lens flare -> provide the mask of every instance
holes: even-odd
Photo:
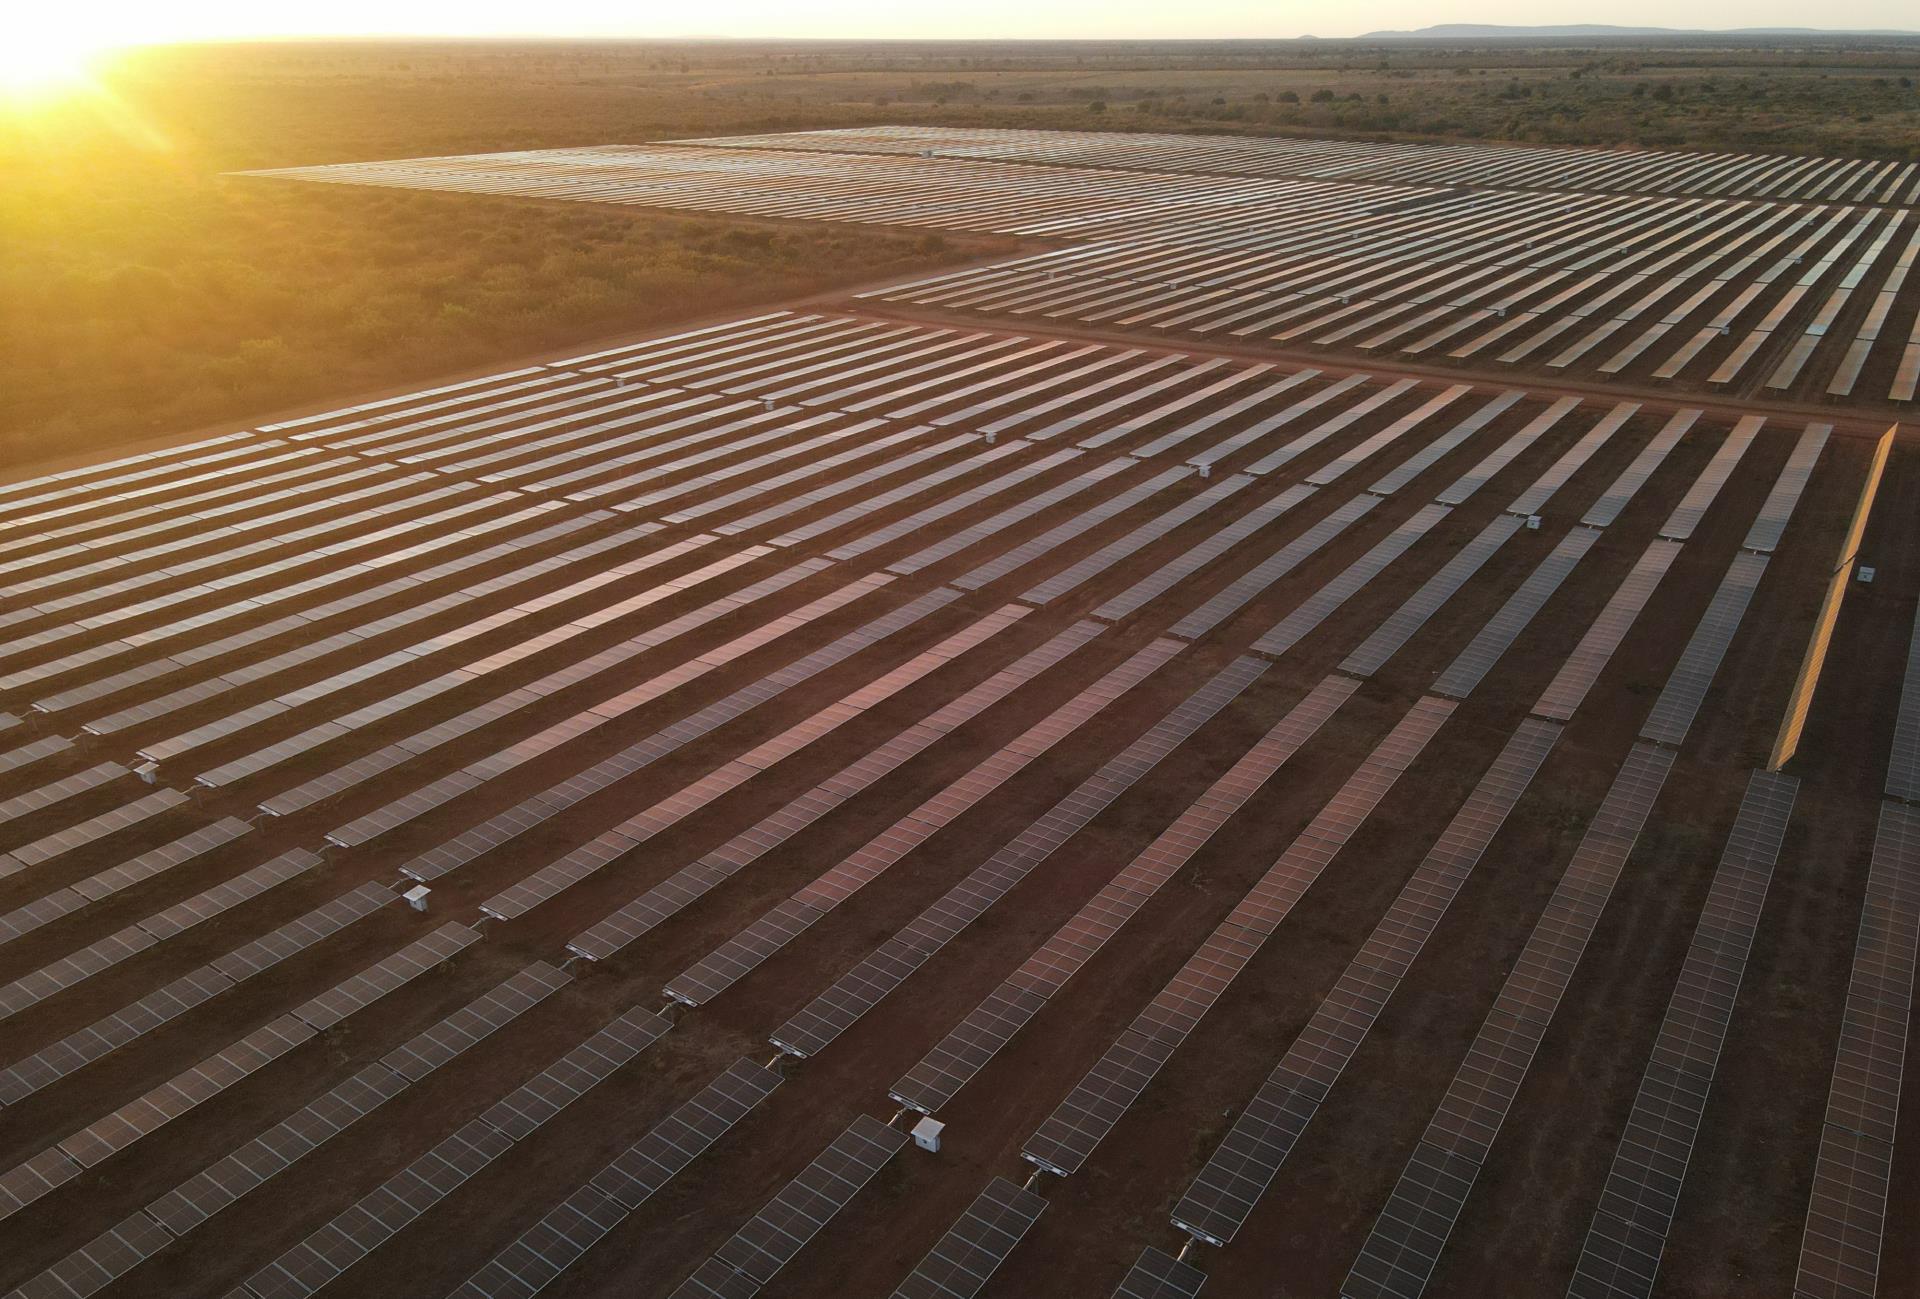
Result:
[[[0,100],[16,104],[42,102],[85,87],[89,83],[92,60],[104,49],[104,42],[50,20],[30,18],[8,22],[0,32]]]

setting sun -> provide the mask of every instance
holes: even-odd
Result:
[[[0,40],[0,99],[17,101],[41,99],[76,88],[88,80],[90,63],[101,51],[102,44],[75,30],[44,19],[14,23]]]

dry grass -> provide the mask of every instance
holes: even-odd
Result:
[[[1051,127],[1473,138],[1912,156],[1920,139],[1920,42],[1844,42],[1784,48],[1697,43],[1673,49],[1361,46],[1346,42],[1186,44],[373,44],[179,48],[130,56],[107,77],[112,99],[0,122],[0,454],[15,462],[253,414],[719,310],[915,270],[986,248],[973,242],[865,228],[781,227],[465,196],[283,185],[220,178],[229,169],[894,121]]]

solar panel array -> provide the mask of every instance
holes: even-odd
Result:
[[[396,896],[384,886],[368,883],[146,995],[138,1001],[24,1059],[16,1061],[0,1073],[0,1104],[12,1105],[185,1014],[218,995],[320,942],[393,901]]]
[[[1177,1227],[1219,1246],[1231,1242],[1328,1092],[1351,1061],[1381,1011],[1547,757],[1562,731],[1559,725],[1531,717],[1522,722],[1289,1049],[1234,1122],[1232,1129],[1176,1204],[1172,1216]]]
[[[535,1294],[563,1272],[607,1232],[738,1123],[781,1084],[781,1075],[743,1059],[731,1066],[700,1093],[682,1104],[647,1134],[494,1258],[455,1292],[461,1299]]]
[[[542,962],[517,974],[403,1046],[386,1060],[369,1065],[313,1102],[191,1178],[45,1272],[26,1288],[31,1292],[87,1294],[104,1287],[152,1251],[124,1250],[124,1242],[141,1241],[160,1248],[191,1232],[407,1088],[538,1004],[567,981],[565,976]]]
[[[969,1299],[979,1291],[1043,1212],[1047,1202],[1040,1196],[998,1176],[989,1183],[955,1225],[895,1291],[895,1299]]]
[[[756,1294],[840,1208],[856,1194],[907,1141],[906,1133],[862,1115],[673,1293],[691,1299],[707,1296],[731,1297]]]
[[[673,916],[690,902],[755,861],[1001,700],[1102,633],[1102,625],[1083,620],[841,770],[674,874],[568,942],[568,951],[595,961],[611,956]],[[625,823],[557,862],[570,870],[581,869],[585,862],[610,860],[636,845],[631,823]]]
[[[1903,1076],[1920,925],[1920,819],[1909,806],[1888,802],[1882,808],[1829,1099],[1825,1113],[1794,1292],[1796,1296],[1873,1295],[1876,1291],[1882,1244],[1894,1203],[1892,1197],[1892,1157],[1899,1096]]]
[[[1419,146],[1191,137],[947,134],[940,128],[883,128],[896,134],[833,131],[296,168],[251,174],[324,182],[446,189],[804,219],[876,222],[1067,239],[1066,247],[876,290],[868,295],[927,308],[1068,320],[1104,327],[1447,357],[1723,386],[1749,377],[1773,390],[1809,389],[1850,397],[1866,367],[1903,346],[1887,319],[1913,309],[1907,276],[1920,235],[1909,210],[1920,198],[1920,180],[1885,162],[1696,155],[1510,148],[1498,159]],[[1910,401],[1912,377],[1900,373],[1883,397]],[[897,344],[877,325],[871,337],[882,352]]]
[[[1632,751],[1591,823],[1467,1055],[1341,1288],[1347,1296],[1418,1294],[1424,1288],[1541,1041],[1614,884],[1652,810],[1674,761],[1671,753],[1642,742]]]
[[[1457,706],[1449,700],[1422,699],[1364,761],[1321,812],[1296,839],[1046,1121],[1023,1145],[1023,1157],[1063,1175],[1077,1171],[1229,985],[1248,965],[1291,910],[1416,759]]]
[[[1174,1214],[1197,1239],[1231,1241],[1481,860],[1508,866],[1499,834],[1568,728],[1600,709],[1642,708],[1639,798],[1695,728],[1739,742],[1711,694],[1748,621],[1796,627],[1794,548],[1827,528],[1799,499],[1858,460],[1840,430],[1432,380],[900,320],[836,308],[762,313],[0,486],[0,1101],[18,1120],[0,1158],[0,1282],[25,1294],[147,1293],[195,1270],[248,1299],[415,1282],[477,1299],[601,1285],[754,1294],[905,1145],[904,1116],[854,1120],[820,1105],[822,1080],[861,1082],[860,1052],[888,1037],[896,1099],[933,1111],[969,1084],[1053,1171],[1106,1166],[1150,1106],[1206,1133],[1211,1102],[1173,1086],[1175,1049],[1205,1066],[1290,959],[1303,892],[1360,886],[1327,865],[1362,825],[1430,848],[1218,1148]],[[1288,264],[1260,227],[1277,218],[1366,255],[1368,222],[1393,227],[1405,183],[1002,161],[987,192],[953,159],[880,158],[921,177],[884,200],[929,222],[1014,223],[1073,241],[1035,263],[1073,319],[1136,330],[1267,308],[1233,277]],[[1015,1290],[1046,1286],[1042,1184],[963,1186],[932,1160],[888,1176],[952,1198],[858,1273],[921,1256],[901,1295],[972,1295],[1001,1267]],[[1869,274],[1908,247],[1904,223],[1809,220],[1797,231],[1808,310],[1849,275],[1895,336],[1907,300]],[[784,195],[740,189],[765,161],[734,147],[657,149],[708,174],[650,178],[692,205],[720,187],[795,214],[847,195],[861,168],[801,157]],[[1876,1186],[1858,1161],[1816,1202],[1808,1258],[1867,1239]],[[739,982],[716,1028],[767,1034],[781,1058],[733,1063],[704,1029],[576,1105]],[[1073,1279],[1124,1294],[1197,1294],[1201,1260],[1148,1248],[1128,1276]],[[1130,1221],[1166,1202],[1168,1165],[1144,1160],[1141,1175],[1089,1182],[1085,1202]],[[1480,782],[1458,807],[1444,793],[1382,801],[1422,748]],[[1546,926],[1577,925],[1614,862],[1598,845],[1579,854]],[[1431,188],[1407,209],[1494,231],[1508,208]],[[668,1259],[651,1251],[675,1181],[703,1206]],[[1402,256],[1445,281],[1450,235],[1407,222]],[[1277,816],[1293,839],[1265,874],[1230,866]],[[631,982],[667,988],[672,1014],[592,1005]],[[1919,785],[1903,706],[1888,797]],[[434,882],[431,921],[394,904],[394,878]],[[1227,278],[1190,291],[1151,263],[1176,256]],[[774,1199],[743,1205],[736,1179],[765,1156]],[[1013,315],[1011,291],[952,283],[977,308]],[[1591,631],[1560,609],[1616,582]],[[933,963],[986,976],[957,1006]],[[1383,330],[1363,292],[1333,329]],[[1673,660],[1653,610],[1695,626]],[[1696,941],[1737,942],[1714,902]],[[1786,311],[1768,327],[1790,351],[1805,322]],[[1779,233],[1755,203],[1726,229]],[[893,1220],[903,1202],[867,1191],[865,1213]],[[1728,916],[1758,903],[1728,875]],[[845,1065],[809,1062],[845,1034]]]
[[[927,799],[847,857],[674,978],[663,991],[674,1000],[691,1005],[702,1004],[725,990],[932,837],[1094,718],[1110,704],[1137,686],[1172,657],[1173,647],[1161,641],[1144,648],[981,763]]]
[[[647,1013],[631,1011],[615,1019],[526,1084],[434,1146],[322,1228],[251,1277],[239,1293],[264,1299],[314,1293],[380,1246],[510,1148],[646,1048],[668,1029],[665,1022]]]
[[[1198,798],[1139,855],[1105,885],[888,1092],[900,1104],[928,1113],[937,1112],[1121,930],[1329,720],[1356,690],[1356,681],[1331,676],[1299,703]]]
[[[1794,806],[1798,780],[1763,770],[1751,778],[1706,901],[1625,1129],[1568,1294],[1579,1298],[1650,1294],[1732,1014],[1770,880]]]
[[[1920,699],[1920,625],[1910,639],[1885,799],[1881,804],[1831,1080],[1812,1177],[1812,1190],[1794,1285],[1796,1299],[1875,1295],[1878,1286],[1883,1244],[1894,1205],[1894,1148],[1920,945],[1920,817],[1906,794],[1911,787],[1913,718]]]
[[[456,923],[450,923],[233,1043],[228,1048],[0,1175],[0,1216],[11,1216],[69,1180],[123,1152],[126,1148],[193,1108],[214,1101],[224,1090],[476,941],[479,935]]]
[[[1026,610],[1008,607],[992,613],[865,686],[808,717],[621,823],[616,832],[630,845],[666,829],[732,791],[783,758],[820,741],[961,654],[983,644],[1014,624]],[[481,904],[483,913],[498,919],[513,919],[552,899],[599,869],[601,862],[572,856],[538,871]],[[478,827],[470,844],[458,839],[403,869],[416,878],[439,873],[500,845],[514,827],[509,815]],[[605,786],[598,777],[590,773],[574,780],[567,796],[575,802]],[[552,808],[552,802],[521,812],[520,820],[529,821]],[[890,616],[887,635],[907,629],[896,614]],[[870,624],[853,636],[870,641],[878,624]],[[777,673],[767,682],[786,685]]]
[[[1255,175],[1299,174],[1423,180],[1438,184],[1517,185],[1650,192],[1845,198],[1860,201],[1920,203],[1920,165],[1784,155],[1734,155],[1679,151],[1625,151],[1588,148],[1537,148],[1509,145],[1362,142],[1327,138],[1092,132],[928,126],[871,126],[682,141],[677,143],[716,147],[818,150],[836,153],[915,153],[1148,170]]]
[[[1244,657],[1228,665],[1183,700],[1174,709],[891,938],[774,1032],[770,1040],[785,1053],[802,1056],[817,1053],[998,901],[1058,847],[1083,827],[1263,675],[1266,665]]]

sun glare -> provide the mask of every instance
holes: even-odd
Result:
[[[103,50],[103,43],[45,20],[29,19],[0,25],[0,99],[16,103],[46,100],[80,88],[89,81],[91,61]]]

